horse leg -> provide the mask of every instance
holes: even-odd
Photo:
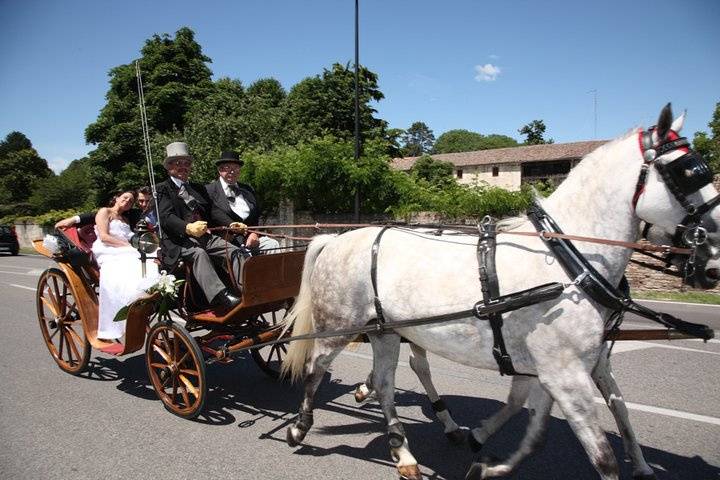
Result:
[[[408,442],[405,436],[404,429],[398,417],[394,401],[395,391],[395,376],[400,348],[400,335],[387,333],[380,335],[369,335],[373,350],[373,361],[374,367],[372,377],[373,386],[375,387],[380,405],[387,422],[388,436],[391,456],[395,462],[401,478],[409,480],[421,480],[422,478],[415,459],[410,451]]]
[[[314,396],[321,381],[325,373],[334,359],[347,344],[337,345],[337,339],[332,347],[329,340],[318,340],[315,345],[311,360],[305,365],[304,386],[304,396],[297,419],[294,424],[288,427],[286,439],[289,446],[294,447],[300,444],[311,427],[313,423],[313,404]]]
[[[409,361],[410,366],[422,384],[431,403],[433,409],[438,419],[444,424],[444,433],[450,442],[457,445],[462,443],[465,438],[457,423],[452,419],[451,414],[444,402],[438,394],[432,381],[429,363],[427,359],[426,351],[422,348],[410,342],[411,354]]]
[[[614,417],[623,442],[625,451],[632,463],[633,479],[638,480],[653,480],[657,478],[652,469],[645,460],[630,423],[627,409],[621,392],[614,378],[607,352],[603,351],[593,373],[593,378]]]
[[[579,357],[569,348],[558,347],[548,350],[548,344],[551,344],[553,339],[547,335],[539,335],[535,338],[528,338],[528,345],[536,361],[540,382],[558,404],[574,432],[588,455],[591,462],[603,480],[616,480],[620,477],[617,463],[604,432],[598,424],[594,402],[594,388],[591,377]]]
[[[511,387],[506,404],[496,413],[489,418],[482,421],[480,426],[472,429],[468,438],[468,442],[473,452],[479,452],[482,448],[483,444],[507,422],[511,418],[521,410],[528,397],[532,383],[537,381],[529,377],[514,376],[512,379]]]
[[[508,459],[501,461],[474,463],[466,476],[466,480],[484,479],[510,475],[520,463],[534,452],[544,443],[548,420],[553,403],[552,397],[534,379],[524,378],[522,382],[525,393],[528,397],[529,423],[524,436],[518,448]],[[514,377],[513,385],[518,377]],[[519,407],[522,407],[523,399]]]

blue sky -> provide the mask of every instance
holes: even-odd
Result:
[[[380,86],[386,98],[375,106],[391,127],[408,128],[415,120],[427,123],[437,136],[450,129],[462,128],[486,134],[499,133],[520,139],[517,129],[534,119],[543,119],[556,143],[594,139],[593,90],[597,90],[597,138],[614,138],[636,125],[653,125],[663,104],[671,100],[676,111],[688,108],[685,135],[705,129],[720,98],[720,1],[702,0],[638,2],[598,1],[360,0],[360,62],[378,74]],[[276,77],[286,89],[337,61],[352,61],[354,53],[354,0],[139,1],[135,0],[0,0],[0,137],[14,130],[24,132],[56,172],[94,147],[84,143],[84,128],[96,119],[107,91],[109,69],[136,59],[145,40],[155,33],[173,33],[183,25],[194,29],[216,79],[227,75],[248,85],[258,78]]]

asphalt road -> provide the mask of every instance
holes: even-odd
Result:
[[[397,479],[389,457],[383,419],[375,402],[358,408],[351,393],[372,366],[367,345],[340,355],[319,391],[314,427],[307,436],[305,445],[291,450],[285,443],[285,429],[298,409],[300,395],[298,387],[268,379],[250,359],[240,358],[231,365],[214,365],[208,368],[209,397],[205,412],[195,421],[183,420],[166,412],[148,383],[142,352],[123,358],[93,354],[90,372],[78,378],[59,371],[45,348],[35,317],[35,288],[38,276],[51,262],[38,256],[0,257],[0,457],[0,479],[197,479],[202,478],[263,479]],[[697,341],[649,342],[617,342],[613,356],[615,374],[630,409],[631,419],[648,462],[655,468],[659,479],[720,479],[720,341],[705,343]],[[473,457],[468,449],[448,445],[419,383],[406,363],[407,351],[403,351],[397,377],[397,403],[414,453],[427,479],[462,479]],[[508,392],[509,380],[495,373],[470,369],[431,355],[435,383],[459,423],[473,427],[500,407]],[[554,409],[545,448],[523,464],[513,478],[530,479],[598,478],[560,411]],[[503,457],[516,447],[528,418],[524,411],[486,445],[486,453]],[[720,331],[720,308],[663,304],[663,309],[691,321],[704,321]],[[623,462],[622,444],[609,411],[598,401],[598,413],[622,468],[622,478],[631,478],[629,466]],[[627,319],[629,326],[646,322]]]

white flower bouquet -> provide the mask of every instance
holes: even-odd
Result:
[[[157,298],[154,294],[158,293],[159,295],[157,302],[156,310],[160,316],[166,316],[168,313],[172,304],[177,299],[180,286],[186,281],[181,279],[179,281],[174,275],[169,274],[165,271],[161,271],[160,277],[156,279],[152,279],[153,283],[149,286],[141,285],[141,289],[152,296],[148,298]],[[138,300],[120,309],[112,321],[121,321],[127,319],[129,307]]]

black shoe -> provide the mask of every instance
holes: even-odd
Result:
[[[231,292],[226,290],[217,294],[212,303],[214,307],[215,306],[219,306],[224,308],[230,310],[234,308],[241,303],[241,299],[236,296]]]

